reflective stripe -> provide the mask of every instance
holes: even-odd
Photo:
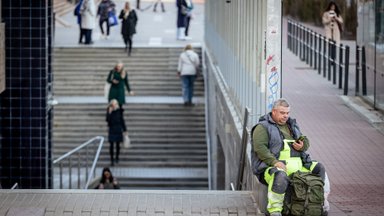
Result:
[[[290,145],[291,145],[296,141],[294,140],[283,139],[284,145],[284,147],[280,153],[279,160],[285,161],[285,164],[287,168],[287,174],[288,176],[293,173],[299,170],[302,170],[303,166],[302,165],[302,161],[300,157],[292,157],[290,156],[291,152]]]

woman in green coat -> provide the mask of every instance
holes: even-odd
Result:
[[[109,76],[108,74],[107,82],[111,84],[110,91],[109,90],[108,100],[110,101],[115,98],[118,102],[121,109],[124,103],[125,105],[125,87],[126,87],[130,95],[134,95],[134,92],[131,90],[128,79],[128,75],[126,71],[124,69],[123,64],[122,62],[118,62],[114,68],[114,69],[110,71]]]

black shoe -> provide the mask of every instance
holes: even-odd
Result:
[[[111,166],[113,167],[114,166],[114,162],[111,162]]]
[[[120,163],[119,162],[119,159],[116,159],[116,164]]]
[[[184,106],[188,106],[189,104],[189,102],[184,102]]]

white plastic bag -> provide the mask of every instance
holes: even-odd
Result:
[[[123,140],[124,148],[131,148],[131,146],[132,148],[131,143],[128,133],[125,133],[123,136]]]
[[[106,82],[104,88],[104,96],[108,101],[109,93],[111,85],[110,83]]]

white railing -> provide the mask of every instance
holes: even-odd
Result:
[[[95,176],[96,165],[98,161],[104,141],[104,137],[100,136],[96,136],[60,157],[53,161],[53,166],[55,171],[55,166],[59,166],[59,173],[60,189],[63,189],[63,176],[66,175],[68,176],[68,182],[67,189],[72,189],[72,170],[77,170],[77,189],[84,188],[82,189],[87,189],[90,183]],[[64,172],[65,168],[68,172]],[[85,173],[85,177],[81,177],[84,175]],[[92,164],[89,163],[92,161]]]

